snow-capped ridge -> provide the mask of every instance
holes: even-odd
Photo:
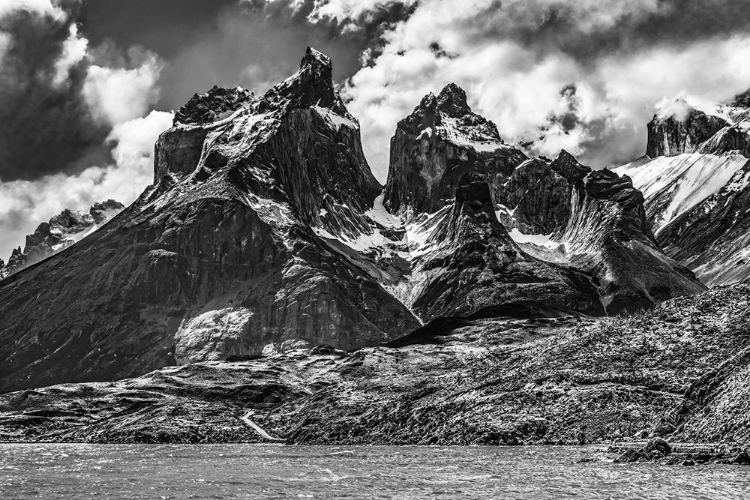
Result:
[[[653,222],[656,235],[673,220],[677,218],[722,189],[749,160],[740,154],[715,155],[694,153],[668,157],[658,157],[646,163],[641,162],[628,164],[613,170],[619,174],[629,176],[636,187],[641,190],[649,205],[648,212],[649,217]]]

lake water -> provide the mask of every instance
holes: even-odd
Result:
[[[601,461],[578,463],[581,458],[590,454],[586,448],[404,447],[323,447],[260,445],[173,445],[159,446],[137,445],[0,445],[0,498],[117,498],[364,498],[473,498],[563,499],[567,498],[616,499],[627,498],[697,498],[747,499],[750,494],[750,468],[739,466],[720,466],[673,467],[645,464],[614,464]]]

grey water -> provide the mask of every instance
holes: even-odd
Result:
[[[358,447],[247,445],[159,445],[1,444],[0,449],[0,499],[29,498],[59,499],[68,498],[156,499],[211,498],[352,498],[443,499],[466,498],[550,499],[581,498],[602,499],[643,498],[664,499],[747,498],[750,491],[750,470],[742,466],[718,465],[686,467],[645,464],[616,464],[600,460],[582,463],[581,458],[592,456],[591,450],[581,447]]]

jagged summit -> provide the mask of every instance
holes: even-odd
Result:
[[[301,62],[300,67],[301,70],[307,68],[322,75],[327,72],[329,75],[332,70],[332,61],[329,57],[316,49],[312,47],[308,46]]]
[[[252,92],[239,87],[233,88],[223,88],[216,86],[202,94],[196,94],[175,114],[174,125],[206,125],[224,120],[241,108],[248,108],[251,113],[268,113],[283,109],[304,108],[315,106],[329,109],[358,125],[354,117],[350,115],[334,86],[332,78],[332,64],[330,58],[312,47],[308,47],[300,65],[299,71],[289,78],[272,87],[263,95],[258,97]]]
[[[461,117],[472,112],[467,102],[467,97],[465,91],[460,87],[454,83],[450,83],[442,89],[436,99],[437,109],[453,117]]]
[[[262,113],[272,111],[283,107],[294,108],[307,108],[315,106],[329,109],[338,115],[358,125],[356,119],[349,113],[334,86],[332,75],[332,63],[330,58],[313,48],[308,47],[300,65],[300,69],[296,74],[273,87],[263,96],[258,109]]]
[[[393,213],[408,210],[428,213],[452,203],[458,181],[465,173],[478,172],[485,174],[500,172],[510,174],[515,166],[527,159],[521,151],[504,143],[494,123],[478,114],[474,113],[468,105],[465,92],[455,84],[449,84],[436,96],[431,93],[425,96],[411,114],[399,122],[394,136],[391,140],[391,164],[385,191],[385,207]]]
[[[312,48],[308,48],[301,62],[299,71],[273,87],[260,97],[247,96],[236,113],[216,121],[186,126],[178,125],[160,135],[156,146],[155,183],[161,186],[152,193],[159,196],[164,187],[187,177],[194,183],[215,183],[216,188],[224,191],[253,192],[265,198],[290,201],[305,222],[319,226],[321,217],[325,217],[324,225],[341,226],[349,233],[364,226],[353,216],[347,216],[345,220],[336,220],[337,206],[349,205],[361,212],[369,209],[381,188],[366,162],[362,149],[358,122],[349,113],[333,85],[331,59]],[[206,98],[198,101],[205,116],[217,117],[226,107],[224,101]],[[210,94],[235,96],[237,92],[214,89]],[[299,150],[278,153],[293,143],[299,144]],[[248,164],[248,158],[254,158],[252,165]],[[332,161],[337,154],[340,161]]]
[[[456,84],[450,83],[436,96],[432,93],[428,93],[414,110],[412,114],[399,122],[398,127],[412,133],[419,134],[425,132],[430,134],[434,133],[458,146],[471,147],[480,151],[499,147],[503,142],[496,126],[493,122],[473,112],[468,104],[465,91]]]
[[[571,154],[565,150],[561,150],[557,158],[550,165],[553,170],[570,182],[579,183],[591,172],[591,168],[582,164]]]

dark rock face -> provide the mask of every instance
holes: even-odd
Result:
[[[451,203],[459,180],[465,173],[478,172],[488,175],[499,174],[510,175],[514,168],[527,158],[522,152],[512,147],[505,146],[494,123],[472,112],[467,103],[464,91],[452,84],[444,88],[437,97],[432,94],[427,95],[410,116],[399,122],[394,136],[391,140],[390,168],[385,190],[385,206],[393,213],[410,208],[419,212],[431,213]]]
[[[569,180],[551,167],[547,162],[541,159],[532,159],[524,162],[515,169],[506,182],[497,186],[495,193],[495,198],[506,207],[515,207],[514,217],[517,224],[528,232],[534,234],[551,234],[565,226],[570,217],[572,207],[570,201],[574,185],[574,181]]]
[[[690,109],[685,119],[681,120],[674,116],[663,118],[655,117],[648,125],[648,140],[646,154],[652,158],[659,156],[675,156],[679,154],[697,152],[703,142],[708,140],[723,128],[729,126],[728,122],[720,117],[707,114],[695,109]]]
[[[431,237],[436,246],[417,267],[418,273],[427,275],[427,279],[412,307],[419,316],[426,320],[450,316],[488,316],[504,315],[508,306],[513,304],[554,315],[575,311],[596,315],[605,313],[595,288],[587,277],[581,273],[550,265],[526,255],[513,241],[496,217],[489,187],[482,175],[466,174],[460,179],[456,192],[455,203],[446,217],[438,223]]]
[[[160,136],[155,147],[155,160],[154,183],[157,184],[170,173],[182,176],[192,173],[196,168],[201,158],[204,143],[209,131],[204,127],[180,128],[175,127],[164,132]]]
[[[662,253],[648,225],[641,192],[634,188],[630,179],[625,176],[621,177],[609,170],[592,171],[584,180],[584,190],[575,192],[574,209],[562,239],[570,242],[585,255],[587,249],[597,249],[598,259],[582,267],[592,270],[597,278],[602,299],[608,312],[632,311],[649,307],[668,298],[699,293],[705,290],[690,271]]]
[[[214,90],[184,106],[174,127],[159,138],[155,166],[157,182],[117,219],[71,249],[1,283],[0,295],[0,392],[64,381],[111,380],[140,374],[166,365],[258,355],[267,346],[297,340],[349,349],[382,343],[420,326],[413,314],[380,286],[360,260],[345,257],[316,232],[338,229],[352,233],[371,230],[363,212],[370,208],[380,189],[362,154],[358,127],[332,87],[330,59],[311,49],[306,55],[299,72],[258,99]],[[238,107],[231,120],[222,116]]]
[[[154,184],[158,183],[167,173],[174,173],[180,176],[192,173],[199,163],[205,139],[215,123],[228,118],[239,109],[257,103],[257,99],[252,92],[240,88],[227,89],[215,87],[203,94],[195,94],[175,115],[173,127],[160,135],[155,147]]]
[[[41,223],[32,235],[27,235],[24,249],[19,248],[14,251],[6,266],[0,265],[0,279],[6,277],[43,260],[65,249],[107,222],[125,208],[123,204],[112,200],[93,204],[88,213],[72,211],[68,209],[51,218],[49,222]]]
[[[592,274],[600,292],[603,305],[610,314],[650,307],[667,298],[701,292],[704,288],[688,270],[663,254],[656,242],[646,218],[642,193],[634,188],[630,179],[607,170],[592,171],[579,163],[564,151],[555,161],[549,162],[539,159],[529,161],[516,168],[509,180],[496,193],[496,201],[513,210],[515,223],[521,228],[533,234],[551,234],[554,240],[566,243],[568,260],[572,266]]]
[[[746,157],[750,157],[750,137],[745,129],[737,125],[732,125],[722,129],[701,145],[698,149],[698,153],[719,155],[733,152],[738,152]]]

